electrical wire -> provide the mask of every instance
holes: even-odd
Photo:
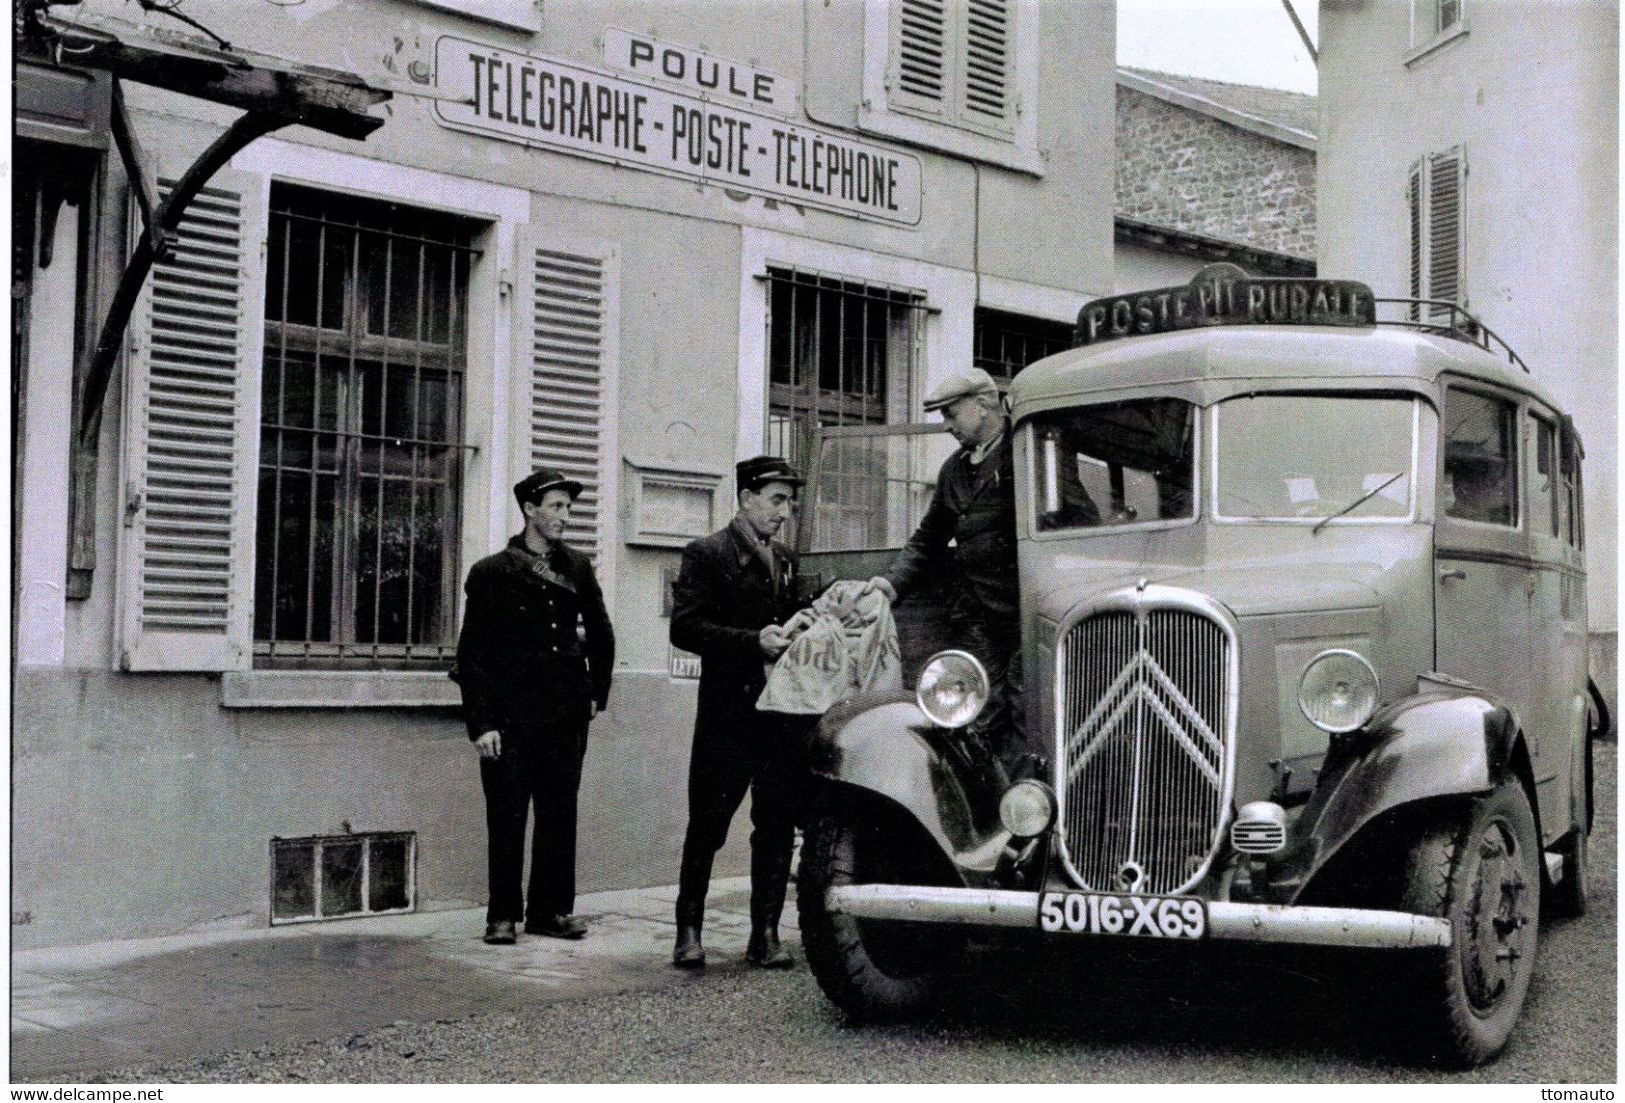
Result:
[[[214,41],[222,51],[231,52],[231,43],[194,18],[179,11],[184,0],[170,0],[166,3],[162,0],[134,0],[143,11],[165,14],[200,31]]]

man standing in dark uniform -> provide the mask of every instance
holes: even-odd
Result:
[[[1015,764],[1020,752],[1023,712],[1011,432],[997,385],[987,371],[972,369],[952,375],[931,392],[924,404],[926,412],[941,412],[949,432],[962,447],[941,467],[931,503],[918,528],[884,574],[870,580],[867,589],[881,589],[894,602],[902,598],[928,572],[953,572],[954,584],[948,614],[954,642],[980,659],[991,681],[989,703],[970,729],[1007,768]]]
[[[461,685],[469,734],[478,750],[487,813],[489,896],[485,942],[512,944],[521,918],[527,933],[577,940],[586,934],[586,923],[574,914],[577,798],[589,720],[606,707],[614,658],[614,635],[589,557],[563,543],[566,521],[583,484],[542,468],[514,487],[526,526],[502,551],[476,562],[465,583],[466,609],[452,677]],[[526,819],[533,802],[535,815],[527,906],[521,891]]]
[[[807,725],[805,718],[756,710],[755,703],[765,687],[767,668],[790,643],[780,624],[796,612],[796,556],[773,538],[789,517],[802,479],[783,458],[760,456],[736,464],[737,515],[726,528],[686,546],[675,586],[670,635],[672,645],[701,655],[702,663],[688,787],[689,815],[682,856],[676,912],[678,934],[672,962],[680,968],[697,968],[706,962],[701,940],[705,900],[714,858],[748,787],[752,793],[751,878],[751,930],[746,960],[766,968],[790,968],[795,962],[779,943],[777,928],[785,897],[797,814]]]

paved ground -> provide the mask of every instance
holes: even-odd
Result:
[[[483,909],[433,912],[24,952],[12,957],[11,1078],[23,1082],[81,1078],[116,1067],[160,1064],[212,1054],[353,1034],[400,1022],[443,1022],[496,1011],[534,1008],[538,1003],[678,984],[686,978],[668,965],[675,930],[672,916],[676,890],[674,886],[581,896],[576,909],[591,921],[590,935],[579,943],[523,936],[515,947],[490,947],[482,943]],[[708,901],[706,945],[718,964],[741,960],[748,931],[748,883],[739,878],[717,880]],[[793,913],[780,931],[790,943],[796,939]]]
[[[1609,744],[1598,755],[1599,809],[1593,841],[1596,903],[1585,920],[1545,922],[1537,974],[1518,1034],[1501,1061],[1468,1074],[1447,1073],[1395,1063],[1372,1028],[1390,1012],[1361,981],[1390,959],[1328,967],[1323,960],[1250,947],[1218,961],[1161,958],[1149,950],[1072,969],[1023,974],[1009,959],[988,955],[974,998],[917,1024],[850,1026],[825,1001],[805,968],[774,975],[742,966],[748,892],[742,879],[717,882],[706,932],[713,966],[697,976],[670,969],[672,888],[583,896],[594,930],[581,944],[530,938],[509,949],[483,946],[478,911],[445,912],[19,954],[13,959],[12,1077],[20,1082],[555,1082],[866,1081],[999,1082],[1426,1082],[1613,1083],[1616,1071],[1617,746]]]

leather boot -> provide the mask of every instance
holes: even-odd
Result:
[[[779,943],[778,926],[786,894],[791,853],[788,848],[764,854],[753,847],[751,909],[751,933],[747,944],[746,959],[749,964],[768,969],[787,969],[795,966],[795,958]]]
[[[753,921],[752,929],[747,946],[746,959],[749,964],[766,969],[790,969],[796,965],[795,958],[780,943],[777,930],[778,916],[774,915],[770,920],[759,922]]]
[[[702,968],[705,964],[705,953],[701,939],[703,920],[703,903],[697,904],[679,898],[676,911],[677,935],[672,958],[673,965],[678,968],[689,969]]]

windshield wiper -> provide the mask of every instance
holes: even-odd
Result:
[[[1332,520],[1347,514],[1379,493],[1406,475],[1403,469],[1336,512],[1325,517],[1312,528],[1312,535],[1316,534]]]

